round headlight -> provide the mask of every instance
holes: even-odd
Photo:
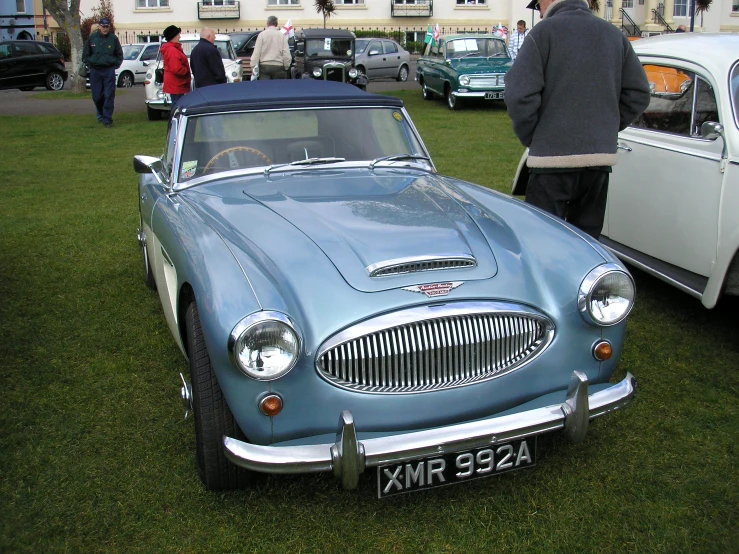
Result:
[[[322,69],[317,67],[313,69],[313,76],[317,78],[321,77],[322,73]]]
[[[147,81],[148,80],[151,80],[153,76],[151,72],[147,72],[145,77]]]
[[[234,328],[229,339],[229,352],[232,360],[242,372],[251,378],[262,381],[272,380],[282,377],[292,369],[296,363],[301,350],[300,339],[291,320],[283,314],[276,312],[259,312],[240,321]]]
[[[632,277],[617,264],[605,264],[592,270],[582,282],[578,297],[578,309],[585,320],[596,325],[608,326],[617,324],[627,317],[633,306],[635,294],[635,287]]]
[[[348,73],[350,78],[356,78],[358,74],[358,72],[356,68],[351,68]]]
[[[469,85],[470,81],[470,77],[465,75],[459,78],[459,81],[460,85],[465,86]]]

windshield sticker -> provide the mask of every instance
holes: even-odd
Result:
[[[400,112],[396,111],[394,111],[393,114],[394,119],[399,122],[403,121],[402,120],[402,116]]]
[[[325,38],[324,43],[324,50],[331,50],[331,38]]]
[[[197,168],[197,161],[187,161],[182,163],[182,178],[185,179],[190,178],[194,176]]]

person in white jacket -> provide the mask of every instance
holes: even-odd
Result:
[[[519,50],[529,32],[526,28],[526,24],[524,20],[518,20],[516,31],[511,34],[509,38],[508,47],[512,60],[516,58]]]

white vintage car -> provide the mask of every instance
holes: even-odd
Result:
[[[149,120],[158,120],[163,113],[169,113],[171,106],[170,96],[162,91],[162,83],[155,80],[155,70],[164,66],[159,52],[155,62],[150,64],[144,83],[145,87],[147,112]],[[227,78],[229,83],[240,82],[242,78],[241,60],[237,59],[230,36],[223,34],[217,34],[214,43],[220,52]],[[179,39],[184,51],[189,60],[192,50],[198,43],[200,39],[199,34],[182,34]]]
[[[640,117],[618,136],[618,161],[610,178],[607,209],[601,242],[625,261],[700,299],[705,307],[713,309],[722,295],[739,295],[739,60],[739,35],[683,33],[641,39],[631,44],[645,67],[652,92],[651,104]],[[525,163],[523,158],[514,185],[514,194],[523,194]]]

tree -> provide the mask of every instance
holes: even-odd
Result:
[[[700,13],[701,19],[701,27],[703,27],[703,15],[710,7],[712,0],[695,0],[696,2],[695,6],[696,14]]]
[[[600,8],[600,1],[598,0],[589,0],[589,6],[592,12],[597,14],[599,12]]]
[[[336,11],[336,6],[333,0],[316,0],[315,5],[316,11],[323,16],[324,24],[324,28],[326,28],[326,20],[332,16]]]
[[[45,8],[66,33],[71,43],[71,54],[72,72],[70,81],[72,92],[86,92],[85,78],[79,76],[79,70],[82,64],[82,57],[84,42],[89,36],[91,25],[104,16],[111,20],[111,32],[114,32],[112,0],[101,0],[99,7],[93,9],[93,16],[82,21],[79,13],[80,0],[45,0]],[[83,36],[83,27],[86,27],[86,36]]]

